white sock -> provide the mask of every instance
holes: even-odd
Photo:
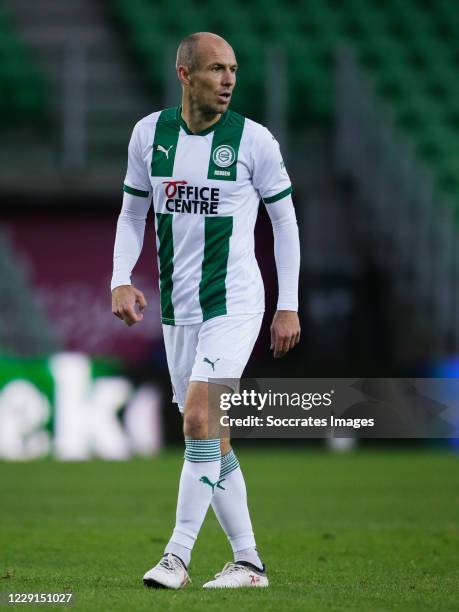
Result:
[[[263,564],[257,552],[255,540],[248,508],[245,481],[236,456],[233,449],[221,457],[221,468],[219,477],[220,487],[216,487],[212,499],[212,507],[217,517],[219,522],[226,534],[233,550],[235,561],[247,561],[261,569]]]
[[[259,556],[256,547],[245,549],[238,551],[234,553],[234,560],[236,563],[240,561],[248,561],[253,565],[263,571],[263,564]]]
[[[176,525],[170,540],[165,549],[165,554],[172,553],[179,557],[188,566],[191,556],[191,552],[211,501],[212,495],[219,483],[221,456],[219,439],[192,440],[188,438],[186,442],[185,459],[180,479],[176,517]]]

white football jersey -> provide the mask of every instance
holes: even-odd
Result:
[[[191,133],[181,115],[181,107],[175,107],[148,115],[135,125],[129,146],[128,167],[124,187],[125,192],[139,197],[152,198],[154,208],[158,256],[162,323],[171,325],[194,324],[222,315],[262,313],[264,309],[264,289],[254,250],[254,230],[260,198],[268,205],[290,194],[292,189],[277,142],[265,127],[232,111],[228,111],[211,127],[197,134]]]

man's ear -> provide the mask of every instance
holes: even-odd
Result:
[[[189,69],[185,66],[183,65],[179,65],[177,69],[177,73],[179,80],[183,86],[184,85],[189,86],[190,84],[190,73]]]

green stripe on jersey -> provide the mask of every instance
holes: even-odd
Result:
[[[173,245],[173,236],[172,225],[173,215],[164,213],[156,213],[157,223],[157,234],[159,242],[158,252],[160,272],[160,297],[162,322],[171,325],[175,325],[174,310],[172,302],[172,293],[173,285],[172,276],[174,268],[173,261],[174,250]]]
[[[273,196],[263,198],[263,202],[266,204],[270,204],[275,202],[283,198],[292,193],[292,188],[291,186],[289,187],[283,191]]]
[[[216,128],[213,137],[207,179],[220,180],[236,181],[237,177],[237,162],[240,143],[244,127],[245,118],[234,111],[228,111],[224,122]]]
[[[226,299],[226,281],[229,250],[229,243],[233,228],[233,217],[223,216],[205,218],[204,231],[205,236],[204,255],[202,266],[202,275],[199,287],[199,298],[204,321],[213,317],[227,314]]]
[[[173,171],[178,139],[180,130],[180,125],[176,117],[178,108],[174,107],[162,111],[157,121],[154,138],[151,166],[151,176],[168,177],[173,176]]]
[[[123,187],[123,191],[129,194],[140,197],[147,197],[149,196],[149,192],[133,188],[128,186],[129,185],[124,184]]]

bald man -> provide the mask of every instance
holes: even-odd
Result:
[[[254,230],[260,199],[264,202],[272,222],[279,291],[277,309],[271,325],[271,346],[274,358],[281,358],[300,341],[298,306],[299,245],[297,224],[291,197],[291,184],[276,140],[265,127],[228,109],[236,82],[237,63],[233,49],[225,40],[213,33],[196,33],[185,38],[178,48],[176,68],[183,92],[181,106],[152,113],[136,124],[130,142],[122,208],[117,227],[112,284],[112,312],[129,326],[142,321],[147,304],[142,292],[131,284],[131,274],[142,248],[146,215],[153,199],[157,242],[162,328],[175,401],[183,415],[185,453],[179,488],[175,528],[161,560],[143,578],[145,586],[180,589],[190,581],[188,570],[193,546],[210,504],[230,542],[234,557],[204,588],[268,587],[268,573],[258,553],[249,513],[244,478],[229,439],[212,430],[208,417],[209,389],[214,389],[218,378],[239,381],[258,336],[264,310],[264,289],[254,252]],[[227,382],[233,390],[237,383]]]

